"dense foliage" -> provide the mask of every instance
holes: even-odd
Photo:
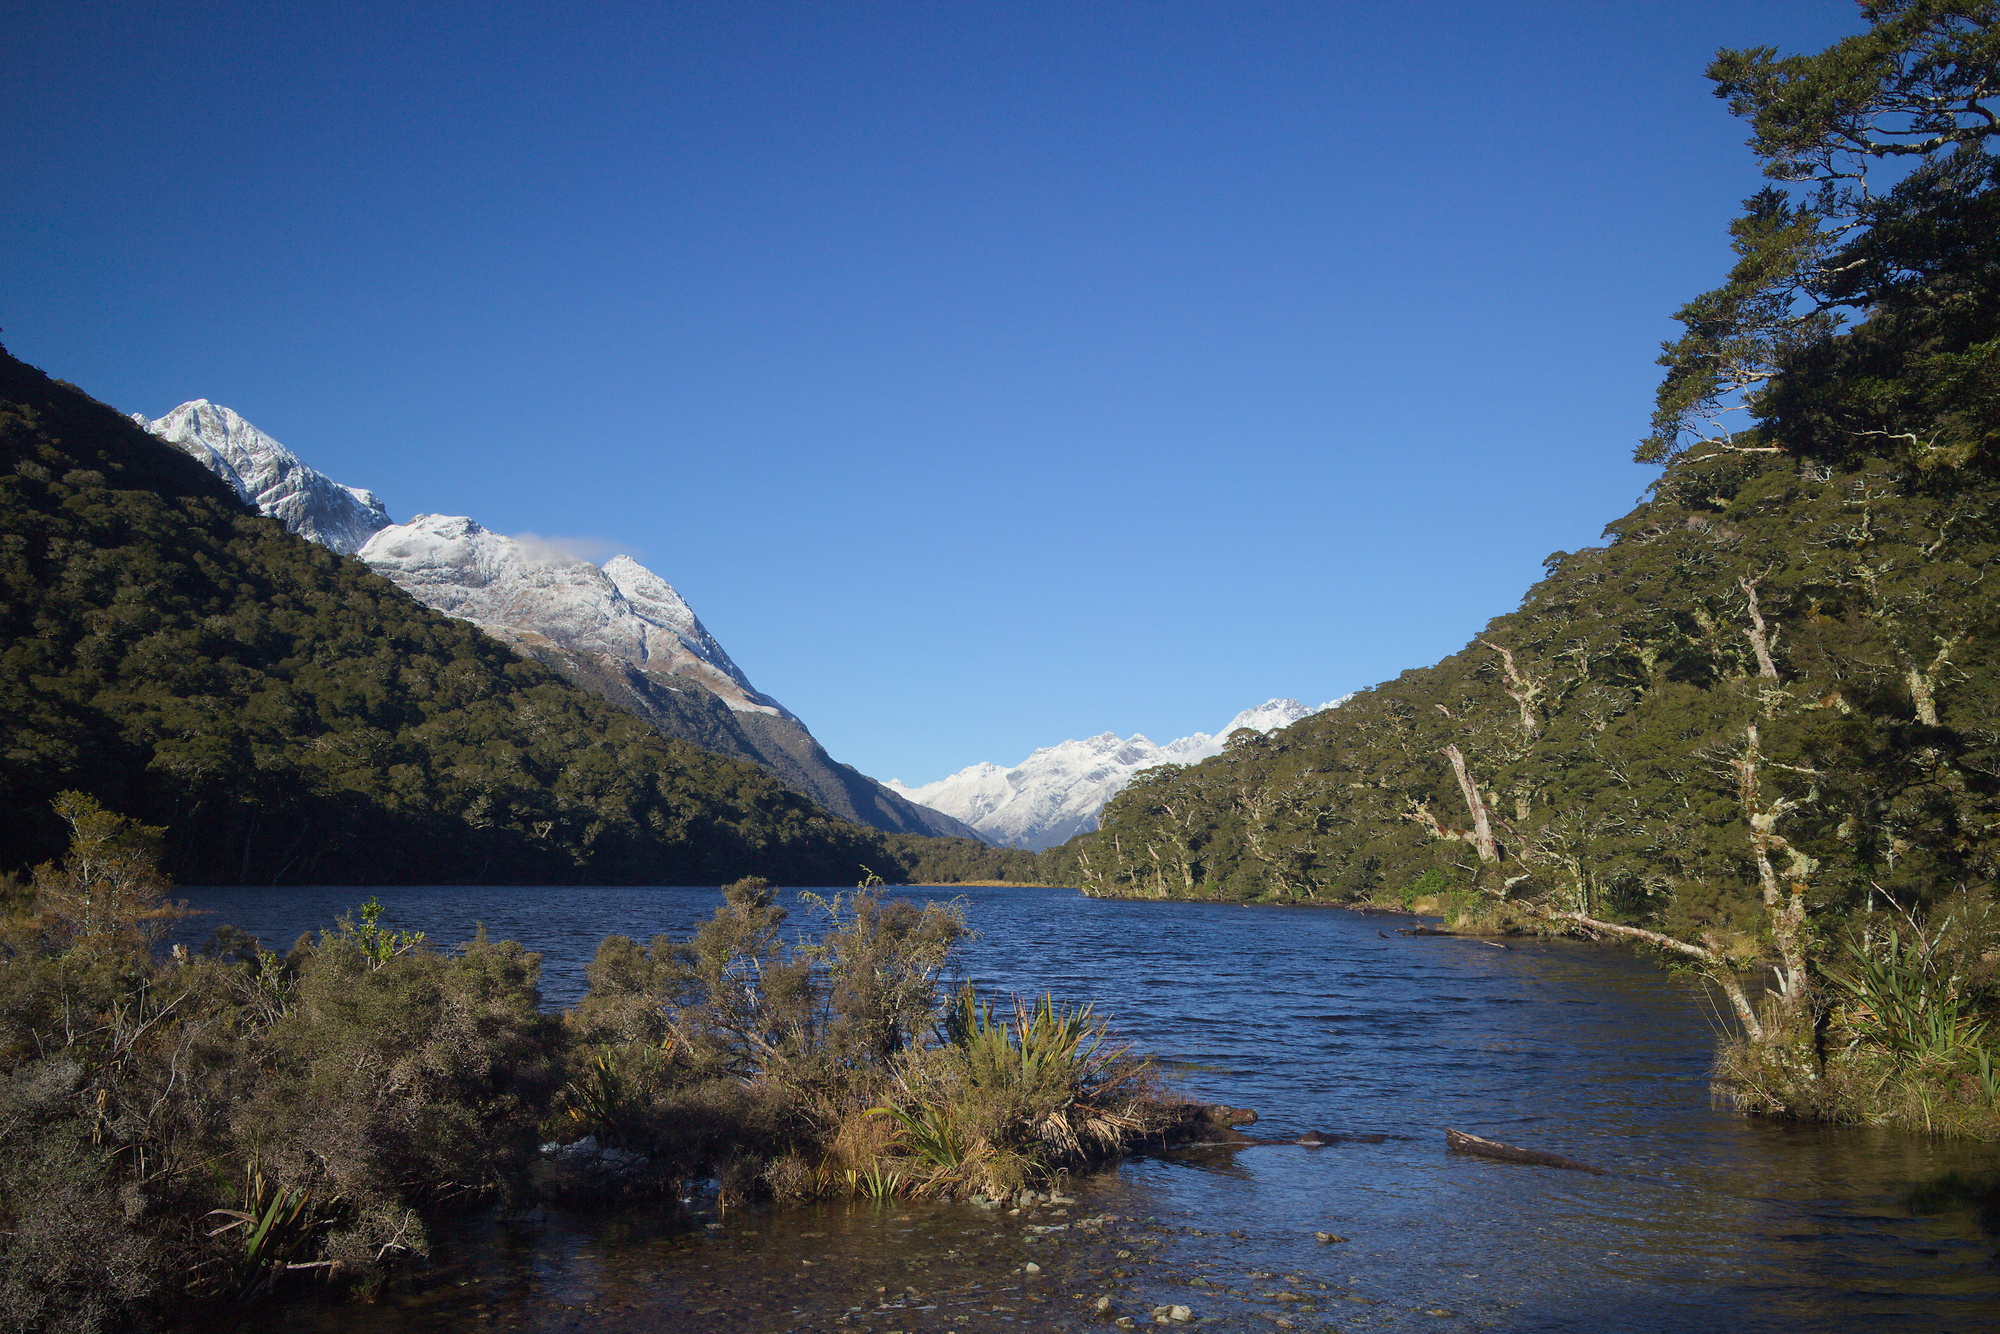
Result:
[[[1493,620],[1469,648],[1268,737],[1240,733],[1225,755],[1199,766],[1146,771],[1108,806],[1102,828],[1059,853],[1091,889],[1157,895],[1364,899],[1498,878],[1574,908],[1660,922],[1686,931],[1761,932],[1761,883],[1741,792],[1744,763],[1761,754],[1755,809],[1786,801],[1784,837],[1815,860],[1813,905],[1863,906],[1871,885],[1914,899],[1989,884],[1999,852],[2000,604],[1982,584],[2000,542],[2000,483],[1980,470],[1929,485],[1890,459],[1859,457],[1836,466],[1786,455],[1744,455],[1684,462],[1669,470],[1653,500],[1613,526],[1609,546],[1559,557],[1517,611]],[[1481,810],[1492,837],[1483,847],[1476,828]]]
[[[955,905],[919,905],[862,892],[819,902],[825,920],[798,930],[762,879],[732,883],[716,915],[684,941],[607,939],[589,970],[590,994],[566,1016],[540,1011],[537,955],[480,934],[450,952],[385,923],[377,903],[279,954],[226,927],[200,952],[157,950],[176,911],[156,862],[159,833],[68,792],[57,803],[73,837],[67,857],[41,866],[0,922],[0,1280],[0,1327],[82,1334],[178,1321],[204,1328],[224,1304],[318,1280],[369,1285],[392,1265],[422,1258],[440,1213],[475,1203],[548,1194],[598,1201],[641,1193],[671,1200],[688,1181],[719,1177],[726,1196],[1007,1192],[1101,1158],[1186,1110],[1152,1101],[1143,1069],[1088,1011],[1021,1005],[1013,1024],[937,984],[967,926]]]
[[[864,864],[895,880],[909,854],[883,835],[835,819],[755,769],[672,740],[461,623],[422,607],[384,579],[247,511],[212,475],[103,405],[0,352],[0,870],[39,863],[63,846],[50,803],[58,789],[86,790],[114,808],[167,828],[167,862],[180,879],[198,882],[356,882],[715,883],[753,870],[804,884],[850,883]]]
[[[535,1150],[537,1125],[558,1085],[561,1025],[538,1011],[536,955],[480,937],[450,956],[381,926],[371,911],[280,956],[225,930],[204,953],[157,960],[150,949],[171,913],[153,857],[157,833],[68,793],[62,805],[76,832],[69,857],[36,870],[29,910],[0,921],[0,1224],[0,1323],[14,1330],[98,1331],[190,1299],[220,1302],[259,1292],[287,1275],[364,1274],[386,1261],[426,1250],[425,1216],[450,1203],[486,1198],[523,1173]]]
[[[2000,600],[1989,582],[2000,543],[2000,168],[1990,151],[2000,82],[2000,4],[1903,0],[1861,6],[1872,28],[1815,57],[1725,51],[1710,70],[1775,179],[1734,225],[1739,262],[1726,283],[1679,313],[1688,333],[1667,347],[1656,432],[1640,453],[1667,465],[1645,504],[1607,528],[1607,546],[1549,557],[1547,577],[1460,652],[1269,737],[1240,733],[1224,756],[1193,768],[1145,772],[1107,807],[1100,830],[1049,854],[1046,874],[1106,894],[1442,903],[1460,922],[1582,930],[1644,941],[1705,972],[1727,995],[1755,1049],[1732,1058],[1736,1089],[1750,1106],[1831,1114],[1860,1105],[1826,1091],[1895,1088],[1868,1060],[1907,1072],[1917,1051],[2000,1132],[1982,1015],[1995,1011],[1993,891],[2000,860]],[[1911,996],[1925,1045],[1883,1026],[1897,996]],[[1754,997],[1739,972],[1768,963],[1769,990]],[[1879,1114],[1920,1125],[1908,1102]],[[1866,169],[1900,163],[1885,188]],[[1837,1041],[1852,1071],[1824,1058]]]
[[[1044,866],[1036,853],[1021,849],[997,847],[968,838],[900,836],[894,839],[904,882],[925,885],[980,884],[1041,884]]]

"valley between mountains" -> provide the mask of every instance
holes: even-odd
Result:
[[[26,1334],[2000,1329],[2000,0],[1876,0],[1817,55],[1724,46],[1707,68],[1765,183],[1727,226],[1733,260],[1674,314],[1649,431],[1631,457],[1653,471],[1628,512],[1536,518],[1563,458],[1540,442],[1570,430],[1547,404],[1598,376],[1533,319],[1575,309],[1591,275],[1680,262],[1625,224],[1674,196],[1680,149],[1578,133],[1667,108],[1614,95],[1654,66],[1651,6],[1617,45],[1511,40],[1484,85],[1463,16],[1367,14],[1422,60],[1344,39],[1313,94],[1373,64],[1399,69],[1395,101],[1352,105],[1496,161],[1454,124],[1427,119],[1439,90],[1468,87],[1508,171],[1428,195],[1440,243],[1340,247],[1394,285],[1328,307],[1291,251],[1243,250],[1294,231],[1324,249],[1328,209],[1272,211],[1227,182],[1261,174],[1206,87],[1234,77],[1360,208],[1397,207],[1392,175],[1367,165],[1365,118],[1306,120],[1246,7],[1185,27],[1198,80],[1161,65],[1140,5],[1060,43],[898,16],[706,44],[678,11],[656,40],[567,12],[584,46],[641,54],[643,77],[605,80],[620,134],[563,134],[559,44],[493,40],[480,14],[464,71],[560,92],[512,117],[487,115],[420,46],[432,15],[342,54],[337,24],[288,37],[348,96],[349,66],[377,67],[507,140],[493,143],[521,206],[462,193],[423,245],[354,251],[352,290],[308,302],[283,265],[243,270],[292,309],[521,311],[553,330],[562,355],[507,362],[485,328],[457,352],[553,405],[562,431],[618,420],[582,386],[626,380],[628,400],[718,468],[673,476],[741,505],[701,516],[816,551],[904,526],[909,548],[1074,497],[1090,522],[1002,555],[1054,554],[1069,589],[1067,652],[1010,653],[932,631],[930,669],[1126,689],[1143,671],[1269,671],[1285,628],[1318,615],[1314,671],[1336,650],[1323,598],[1423,551],[1414,579],[1370,632],[1394,632],[1419,598],[1494,556],[1434,501],[1449,468],[1491,467],[1476,504],[1553,551],[1515,605],[1467,612],[1462,648],[1319,706],[1277,697],[1166,744],[1106,731],[929,781],[878,780],[835,758],[721,643],[677,588],[628,554],[600,562],[433,512],[400,518],[229,409],[201,398],[155,420],[97,400],[0,349],[0,1327]],[[839,148],[833,175],[866,214],[819,207],[763,130],[703,154],[699,123],[727,99],[690,96],[645,153],[696,165],[678,183],[746,159],[755,288],[733,281],[626,151],[599,158],[617,218],[532,167],[531,140],[616,138],[693,65],[756,65],[758,126],[798,125]],[[62,254],[25,290],[59,293],[73,348],[93,289],[64,280],[77,258],[118,253],[149,284],[195,194],[104,172],[108,140],[73,145],[91,173],[117,181],[94,209],[63,198],[62,153],[17,174]],[[327,320],[153,320],[99,369],[152,359],[121,393],[177,393],[184,374],[245,385],[336,379]],[[1120,216],[1115,247],[1070,209],[1028,264],[953,228],[940,183],[973,167],[980,213],[1038,178],[996,168],[994,126],[1037,126],[1033,149],[1109,186]],[[1245,375],[1339,364],[1273,293],[1397,354],[1410,373],[1302,387],[1286,453]],[[1090,269],[1119,267],[1139,318],[1193,320],[1199,349],[1162,365],[1229,405],[1207,419],[1166,380],[1120,380],[1149,359],[1097,323]],[[207,111],[176,154],[270,246],[312,269],[329,249],[288,242]],[[1201,224],[1183,252],[1148,252],[1135,111],[1174,134],[1157,213],[1187,214],[1206,191],[1256,229]],[[979,110],[976,148],[899,163],[893,191],[855,148],[949,122],[948,84],[1007,69]],[[1230,549],[1254,526],[1317,534],[1392,493],[1363,561],[1284,560]],[[1166,92],[1096,118],[1112,130],[1077,153],[1066,132],[1113,51]],[[1521,298],[1482,305],[1469,292],[1505,274],[1469,236],[1524,218],[1543,244]],[[370,203],[402,178],[451,193],[450,154],[357,147]],[[167,339],[276,330],[311,359],[172,361]],[[812,124],[816,83],[921,88],[895,114]],[[864,625],[845,599],[822,605],[855,632],[966,610],[1021,643],[1021,619],[908,594]],[[641,302],[584,324],[537,295],[660,275]],[[780,292],[765,334],[704,369],[681,353]],[[1557,152],[1591,164],[1568,206],[1517,130],[1559,124]],[[315,123],[274,153],[334,200],[332,139]],[[964,478],[925,467],[945,448],[1026,486],[983,512]],[[509,255],[560,249],[563,269],[484,263],[464,228],[500,214]],[[256,88],[311,93],[300,69],[238,58],[205,62]],[[393,318],[353,324],[433,402]],[[1060,319],[1000,318],[1051,269],[1064,285]],[[782,374],[785,325],[818,322],[817,375]],[[1525,397],[1455,348],[1508,339]],[[1142,468],[1211,503],[1148,507],[1127,494]],[[1037,395],[1064,432],[1046,442],[997,405]],[[400,139],[436,138],[430,105],[385,101]],[[472,281],[374,288],[432,271],[437,237]],[[1582,102],[1552,103],[1542,70],[1606,80]],[[1420,467],[1371,484],[1363,455],[1424,449]],[[858,435],[862,397],[909,415],[899,434]],[[1419,397],[1458,398],[1469,433],[1424,426]],[[887,287],[946,294],[923,320],[896,319]],[[541,230],[556,205],[592,217],[567,246]],[[858,266],[850,237],[889,237],[894,265]],[[750,392],[703,407],[667,399],[724,382]],[[927,353],[966,330],[968,378]],[[775,558],[761,587],[815,597]],[[1371,394],[1405,442],[1349,410]],[[72,80],[90,42],[38,64]],[[785,437],[767,467],[730,444]],[[1497,176],[1542,180],[1533,195],[1491,193]]]
[[[243,501],[300,536],[359,559],[425,605],[460,619],[670,735],[756,765],[836,815],[890,832],[977,837],[971,829],[936,810],[918,805],[829,757],[800,719],[754,687],[669,582],[622,554],[600,566],[550,546],[491,532],[471,518],[426,514],[396,524],[372,492],[336,483],[230,409],[195,399],[152,421],[134,413],[136,423],[200,463],[228,484]]]

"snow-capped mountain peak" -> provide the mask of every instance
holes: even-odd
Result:
[[[1244,727],[1267,733],[1343,702],[1345,697],[1314,709],[1292,699],[1275,698],[1238,714],[1216,734],[1196,733],[1159,746],[1141,733],[1124,739],[1111,732],[1039,749],[1011,770],[983,761],[932,783],[913,788],[891,779],[887,786],[907,798],[955,817],[998,844],[1037,849],[1060,844],[1075,835],[1095,829],[1102,806],[1139,772],[1165,763],[1190,764],[1222,753],[1228,735]]]
[[[749,688],[747,679],[703,625],[674,587],[666,580],[628,556],[620,554],[605,562],[602,569],[637,617],[648,624],[675,636],[685,650]],[[775,701],[765,701],[775,707]]]
[[[627,556],[617,556],[601,567],[540,541],[498,535],[464,516],[418,515],[406,523],[395,524],[372,492],[336,483],[227,407],[199,399],[182,404],[155,421],[133,413],[135,423],[193,457],[232,486],[243,500],[300,535],[362,560],[428,606],[472,622],[509,643],[536,636],[568,650],[599,654],[650,670],[693,678],[734,710],[792,717],[779,703],[757,691],[669,583]]]
[[[374,533],[357,554],[374,569],[437,610],[472,621],[503,639],[524,630],[571,650],[605,655],[647,669],[694,677],[734,710],[792,716],[775,701],[755,690],[670,584],[629,557],[616,557],[601,567],[548,546],[494,533],[464,516],[422,515]]]
[[[228,408],[194,399],[154,421],[133,413],[136,424],[196,459],[232,486],[241,498],[295,533],[362,560],[425,605],[465,620],[670,736],[752,763],[836,814],[893,832],[971,836],[972,830],[938,811],[906,802],[872,779],[830,758],[800,719],[753,686],[672,585],[628,556],[616,555],[600,567],[543,538],[496,534],[467,517],[424,514],[396,525],[370,492],[335,484]]]
[[[135,413],[131,417],[139,426],[195,458],[233,487],[240,498],[293,531],[343,554],[355,554],[371,534],[393,522],[373,491],[341,485],[301,461],[293,452],[226,407],[199,398],[179,405],[157,421]]]

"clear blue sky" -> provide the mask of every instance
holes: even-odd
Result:
[[[123,409],[155,415],[192,396],[229,404],[339,480],[376,489],[397,518],[434,511],[630,551],[676,584],[756,683],[798,711],[839,759],[912,782],[1099,730],[1181,736],[1276,694],[1317,702],[1452,652],[1526,590],[1548,552],[1590,544],[1651,477],[1633,463],[1671,310],[1721,275],[1727,217],[1758,182],[1743,136],[1700,75],[1718,45],[1815,49],[1861,25],[1846,0],[1452,3],[762,3],[5,3],[0,23],[0,326],[9,349]]]

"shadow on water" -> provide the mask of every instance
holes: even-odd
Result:
[[[1713,1012],[1691,984],[1621,950],[1568,942],[1518,943],[1504,951],[1457,939],[1386,936],[1375,919],[1345,912],[1093,901],[1063,890],[962,890],[976,930],[964,967],[982,987],[1094,1001],[1195,1093],[1262,1112],[1259,1137],[1382,1135],[1380,1142],[1209,1149],[1136,1160],[1076,1187],[1068,1217],[983,1213],[971,1207],[834,1205],[709,1216],[703,1199],[683,1210],[472,1219],[441,1237],[434,1269],[369,1306],[294,1310],[286,1326],[316,1330],[892,1330],[1105,1328],[1096,1300],[1148,1324],[1154,1305],[1186,1305],[1197,1324],[1219,1329],[1630,1330],[1982,1330],[2000,1327],[2000,1272],[1974,1196],[2000,1163],[1993,1146],[1929,1141],[1884,1131],[1750,1122],[1711,1107],[1707,1091]],[[713,889],[378,889],[396,923],[455,941],[477,921],[544,952],[547,998],[565,1004],[580,994],[582,967],[604,934],[685,933],[720,901]],[[279,944],[353,906],[356,890],[190,890],[193,904]],[[1607,1168],[1603,1177],[1446,1155],[1445,1125]]]

